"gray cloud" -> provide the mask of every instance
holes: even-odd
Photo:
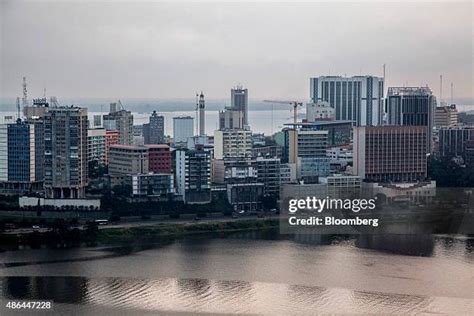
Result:
[[[444,92],[447,96],[449,82],[454,81],[457,97],[473,98],[473,22],[471,2],[417,3],[341,3],[186,3],[73,1],[67,2],[47,1],[29,2],[1,0],[1,79],[1,95],[10,97],[21,94],[21,77],[25,74],[29,78],[31,95],[41,95],[44,85],[51,94],[61,97],[140,97],[149,98],[192,97],[195,90],[205,90],[210,98],[227,97],[231,86],[241,83],[248,87],[252,97],[289,97],[308,98],[309,76],[330,74],[351,75],[359,73],[381,75],[383,62],[387,64],[387,85],[429,84],[437,94],[439,73],[443,73],[446,84]]]

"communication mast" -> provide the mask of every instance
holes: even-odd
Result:
[[[22,88],[23,86],[23,91],[22,106],[24,107],[28,106],[27,88],[27,86],[26,77],[23,77],[23,81]]]
[[[17,115],[17,120],[20,120],[21,119],[20,112],[20,99],[18,96],[16,99]]]

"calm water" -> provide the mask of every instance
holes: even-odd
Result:
[[[46,299],[55,301],[55,311],[63,313],[106,314],[139,314],[163,312],[167,314],[231,313],[280,315],[325,313],[426,314],[437,313],[459,315],[473,314],[474,308],[474,240],[462,237],[422,236],[406,240],[424,256],[410,256],[359,248],[363,242],[352,239],[344,240],[305,236],[284,240],[276,236],[261,236],[255,233],[242,233],[224,238],[187,238],[152,247],[115,249],[87,248],[68,250],[30,250],[0,253],[0,299]]]

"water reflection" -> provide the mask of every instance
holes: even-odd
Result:
[[[434,248],[434,238],[432,235],[424,234],[420,234],[416,235],[412,234],[408,235],[396,234],[377,234],[375,235],[361,235],[357,238],[356,245],[357,247],[377,250],[382,250],[404,255],[425,256],[431,256]]]
[[[272,283],[191,279],[161,279],[155,280],[112,278],[89,279],[78,277],[36,277],[28,278],[6,277],[1,279],[3,297],[11,299],[52,300],[56,303],[85,304],[101,310],[105,307],[133,310],[197,312],[195,313],[225,313],[287,314],[308,314],[334,312],[345,313],[360,313],[407,314],[423,312],[465,312],[472,308],[472,301],[468,299],[430,297],[417,295],[396,294],[342,289]]]
[[[103,249],[96,254],[90,249],[69,251],[62,255],[58,252],[51,256],[51,263],[47,263],[47,250],[29,252],[31,266],[23,252],[12,252],[0,259],[10,264],[0,267],[0,298],[50,300],[83,309],[88,308],[91,314],[113,314],[115,310],[156,313],[160,312],[211,313],[249,313],[275,315],[329,313],[369,314],[404,314],[425,313],[468,314],[473,308],[472,270],[474,261],[473,240],[466,237],[396,235],[390,236],[333,236],[309,235],[283,236],[273,232],[240,232],[218,238],[185,238],[163,245],[136,245],[119,251],[120,255],[108,256]],[[62,314],[80,313],[76,310],[61,310],[62,306],[56,306]],[[12,275],[38,275],[30,277],[16,277]],[[15,259],[23,264],[16,266]]]

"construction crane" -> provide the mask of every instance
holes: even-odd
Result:
[[[295,168],[296,173],[298,173],[298,163],[297,142],[297,116],[298,106],[303,106],[303,102],[299,101],[293,101],[295,100],[290,101],[274,100],[265,100],[263,101],[267,103],[288,104],[293,106],[293,124],[294,122],[293,130],[294,128],[293,137],[293,149]],[[290,159],[290,154],[289,152],[288,159]]]
[[[264,100],[263,102],[269,103],[288,104],[293,106],[293,110],[294,122],[293,122],[296,126],[297,122],[297,112],[298,106],[303,106],[303,102],[299,101],[291,101],[273,100]]]

